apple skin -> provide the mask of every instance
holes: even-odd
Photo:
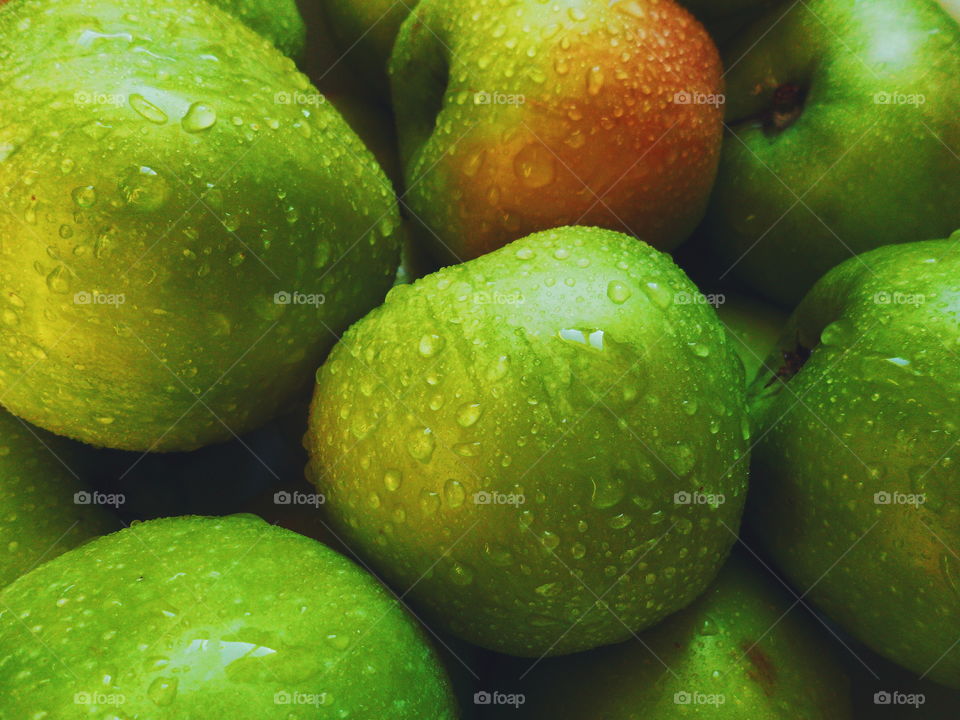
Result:
[[[96,705],[75,702],[77,693],[122,696],[124,703],[111,705],[104,697],[99,717],[119,706],[124,716],[171,720],[196,717],[228,717],[240,720],[287,720],[294,705],[275,702],[276,693],[328,694],[326,705],[297,705],[298,717],[321,717],[331,710],[351,717],[454,720],[456,714],[447,677],[416,622],[374,578],[324,545],[251,516],[212,518],[191,516],[150,521],[97,540],[44,565],[0,592],[0,682],[5,712],[11,717],[89,718]]]
[[[306,41],[306,27],[297,7],[295,0],[208,0],[213,4],[236,17],[268,39],[284,54],[298,59],[303,53]]]
[[[746,421],[742,370],[711,306],[675,302],[698,291],[668,256],[624,234],[580,226],[535,234],[469,263],[440,270],[410,286],[394,287],[384,304],[350,329],[319,372],[307,436],[311,480],[327,498],[325,508],[337,534],[398,588],[407,590],[447,632],[482,647],[522,656],[569,653],[619,641],[690,603],[710,583],[735,538],[746,487]],[[676,503],[676,492],[724,495],[713,505]],[[504,503],[479,504],[477,492],[503,493]],[[608,612],[592,612],[597,595],[607,590]]]
[[[722,110],[717,104],[676,102],[679,93],[700,93],[705,97],[723,92],[718,52],[701,24],[671,0],[571,0],[562,4],[523,0],[510,6],[493,0],[424,0],[402,26],[389,66],[407,188],[405,203],[421,227],[422,241],[447,263],[478,257],[529,233],[565,225],[594,225],[631,233],[658,248],[670,249],[686,239],[701,217],[715,176],[722,133]]]
[[[78,446],[37,428],[33,428],[0,408],[0,549],[0,587],[4,586],[41,563],[49,560],[93,538],[119,529],[120,523],[102,505],[75,503],[75,493],[85,490],[78,478],[79,469],[83,466],[83,455]]]
[[[782,310],[763,301],[748,296],[730,293],[724,293],[722,303],[717,304],[717,313],[726,330],[734,341],[732,345],[744,365],[746,382],[750,384],[778,342],[788,317]]]
[[[912,0],[815,0],[772,9],[724,52],[728,64],[726,121],[729,127],[716,186],[704,226],[719,257],[748,286],[791,309],[828,269],[858,253],[908,238],[920,240],[946,236],[960,226],[960,207],[954,200],[960,189],[960,166],[954,154],[960,147],[955,98],[960,94],[960,26],[935,3]],[[894,97],[894,93],[917,102],[877,103]]]
[[[767,9],[776,5],[787,7],[786,0],[731,0],[718,2],[717,0],[680,0],[680,4],[688,8],[705,26],[721,50],[745,27]]]
[[[823,277],[797,309],[768,365],[779,369],[759,374],[750,392],[757,432],[748,515],[750,528],[789,579],[836,622],[874,650],[914,672],[955,688],[960,687],[960,647],[950,649],[960,635],[960,501],[955,447],[960,438],[960,370],[955,349],[960,341],[959,234],[948,240],[911,243],[877,249],[843,263]],[[902,494],[900,503],[878,503],[875,493]],[[924,497],[924,503],[905,504],[911,496]]]
[[[31,238],[3,247],[0,270],[5,279],[0,337],[0,388],[10,411],[46,429],[96,445],[129,450],[190,450],[248,432],[283,412],[306,387],[339,333],[385,297],[399,264],[399,215],[389,182],[361,142],[329,103],[300,103],[317,95],[309,83],[270,43],[213,6],[184,1],[138,0],[122,5],[85,0],[63,4],[49,0],[20,0],[16,13],[0,13],[0,39],[11,51],[0,68],[0,113],[5,161],[0,164],[0,189],[7,212],[0,214],[0,238]],[[63,44],[63,38],[88,30],[93,18],[106,36],[90,44]],[[323,305],[277,303],[280,291],[327,299]],[[77,93],[117,95],[118,103],[79,103]],[[125,299],[113,306],[79,302],[95,293]],[[124,36],[141,37],[151,52],[134,53]],[[197,48],[221,54],[232,67],[230,74]],[[32,18],[30,34],[17,29],[23,18]],[[63,72],[62,63],[68,59],[75,71]]]
[[[691,606],[625,643],[570,657],[543,661],[527,675],[525,720],[616,720],[694,718],[749,718],[753,720],[850,720],[849,680],[838,655],[842,646],[833,643],[826,630],[800,608],[791,608],[796,602],[760,564],[734,553],[709,590]],[[680,693],[722,696],[723,704],[677,703]]]

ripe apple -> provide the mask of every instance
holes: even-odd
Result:
[[[745,488],[747,438],[742,369],[711,306],[677,301],[698,291],[669,257],[625,234],[578,226],[535,234],[476,260],[439,271],[411,285],[394,287],[385,304],[349,329],[319,373],[306,443],[311,458],[310,477],[327,499],[325,507],[338,534],[398,588],[409,592],[449,633],[486,648],[523,656],[569,653],[622,640],[688,604],[703,591],[721,565],[737,530]]]
[[[273,45],[207,2],[136,0],[122,4],[88,0],[18,0],[17,11],[0,14],[0,45],[9,51],[0,67],[0,224],[0,273],[5,279],[0,314],[0,390],[10,411],[49,430],[97,445],[130,450],[189,450],[245,433],[279,414],[307,387],[338,333],[381,300],[394,279],[399,258],[399,216],[389,183],[369,152],[337,113]]]
[[[4,717],[79,719],[115,716],[161,720],[208,717],[260,720],[331,717],[451,720],[456,717],[450,686],[435,654],[416,623],[375,579],[324,545],[251,516],[208,518],[194,516],[149,521],[97,540],[38,568],[0,591],[0,687]]]
[[[701,24],[672,0],[571,0],[560,4],[528,0],[508,4],[476,0],[423,0],[402,27],[389,65],[407,187],[406,203],[435,253],[449,262],[477,257],[529,233],[564,225],[595,225],[628,232],[663,250],[677,246],[692,231],[702,215],[714,179],[721,139],[721,69],[717,50]]]
[[[822,277],[791,318],[768,370],[759,374],[752,388],[752,404],[757,430],[749,514],[751,527],[788,578],[842,627],[881,654],[919,674],[960,689],[960,485],[957,481],[957,446],[960,441],[960,364],[956,358],[960,342],[960,259],[957,234],[949,240],[918,242],[880,248],[845,262]]]
[[[709,590],[690,607],[623,644],[565,658],[544,661],[527,673],[525,716],[529,720],[636,720],[671,720],[682,717],[746,718],[753,720],[782,720],[813,719],[847,720],[851,719],[850,683],[837,652],[844,652],[818,623],[795,604],[795,600],[765,568],[734,553]]]
[[[772,9],[728,49],[726,121],[731,134],[725,143],[716,187],[704,226],[723,263],[752,288],[792,308],[827,270],[853,255],[886,244],[943,237],[960,226],[960,206],[954,201],[960,189],[960,125],[956,121],[956,99],[960,94],[960,27],[936,2],[911,0],[810,0]]]
[[[35,567],[94,537],[119,529],[119,523],[111,514],[108,507],[88,492],[79,481],[78,475],[82,462],[78,448],[68,441],[32,427],[0,409],[0,550],[0,588]]]

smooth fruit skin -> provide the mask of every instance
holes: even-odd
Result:
[[[399,263],[398,214],[391,186],[370,154],[330,104],[305,102],[317,92],[270,43],[214,7],[182,0],[139,0],[121,5],[90,0],[20,0],[16,12],[0,13],[0,43],[12,49],[0,66],[0,192],[2,196],[0,274],[5,277],[0,328],[0,388],[10,411],[42,427],[92,444],[127,450],[190,450],[252,430],[283,411],[308,382],[340,332],[383,299]],[[282,302],[298,294],[314,303]]]
[[[394,287],[385,303],[349,330],[319,373],[306,444],[311,457],[310,478],[327,497],[326,508],[338,534],[451,633],[486,648],[522,656],[569,653],[619,641],[686,605],[706,587],[723,561],[737,531],[745,487],[746,445],[742,370],[712,308],[703,304],[677,304],[676,297],[698,292],[668,256],[624,234],[580,226],[538,233],[469,263],[440,270],[412,285]],[[715,494],[715,504],[677,504],[676,492]],[[595,607],[600,594],[609,609]]]
[[[771,366],[780,363],[775,373],[760,373],[752,388],[753,411],[758,428],[751,487],[751,527],[788,578],[846,630],[883,655],[923,676],[960,688],[960,572],[960,490],[956,461],[960,429],[960,369],[955,352],[960,338],[960,295],[957,284],[960,262],[955,238],[906,244],[874,250],[835,268],[814,287],[788,324]]]
[[[82,464],[76,448],[66,441],[27,424],[0,409],[0,549],[0,588],[35,567],[92,538],[118,529],[119,523],[103,506],[85,502],[88,496],[76,496],[85,490],[77,478]]]
[[[456,716],[447,678],[415,621],[374,578],[328,547],[250,516],[207,518],[194,516],[149,521],[93,542],[26,575],[0,593],[0,705],[5,717],[48,717],[64,720],[120,715],[165,720],[206,717],[260,720],[339,717],[452,720]]]
[[[690,607],[626,643],[567,658],[546,661],[529,672],[524,717],[528,720],[627,720],[689,717],[731,720],[850,720],[849,680],[836,654],[844,652],[815,620],[795,605],[795,598],[782,588],[779,580],[761,566],[734,553],[709,590]]]
[[[300,57],[303,53],[306,41],[306,27],[297,7],[296,0],[208,0],[236,17],[268,39],[284,54],[296,58]]]
[[[424,0],[402,26],[389,67],[408,192],[405,200],[435,253],[449,262],[478,257],[529,233],[565,225],[594,225],[631,233],[660,249],[674,248],[691,233],[704,211],[719,159],[722,111],[719,105],[681,100],[719,95],[723,90],[718,52],[703,27],[673,0],[572,0],[560,4],[526,0],[507,5],[496,0]]]
[[[960,166],[954,153],[960,145],[955,99],[960,93],[960,27],[933,0],[813,0],[774,8],[725,51],[727,94],[726,121],[731,132],[725,142],[718,178],[704,226],[726,270],[729,266],[747,285],[792,309],[827,270],[858,253],[908,238],[920,240],[946,236],[960,226],[960,208],[954,200],[960,188]]]
[[[750,385],[759,370],[769,358],[771,352],[777,344],[788,318],[787,314],[778,308],[767,303],[748,296],[728,293],[721,296],[723,301],[717,305],[718,317],[733,340],[732,346],[744,365],[746,382]],[[772,370],[780,368],[778,363]]]

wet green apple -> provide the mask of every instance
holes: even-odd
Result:
[[[355,134],[286,58],[261,37],[214,6],[182,0],[136,0],[122,5],[91,0],[20,0],[16,12],[0,13],[0,45],[10,49],[0,67],[0,239],[0,273],[6,278],[0,305],[0,388],[10,411],[42,427],[92,444],[128,450],[188,450],[245,433],[281,413],[306,386],[339,332],[383,299],[399,262],[398,215],[389,182]]]
[[[715,175],[722,136],[722,69],[716,47],[700,23],[672,0],[568,0],[560,4],[525,0],[509,4],[484,0],[422,0],[403,24],[390,61],[392,90],[407,187],[405,203],[421,227],[421,241],[446,263],[474,258],[530,233],[566,225],[595,225],[629,233],[661,249],[675,248],[693,231],[703,214]]]
[[[960,26],[934,0],[814,0],[775,7],[726,49],[726,121],[731,133],[724,145],[716,187],[704,225],[724,265],[754,289],[792,309],[826,270],[858,253],[887,244],[944,237],[960,226],[960,206],[953,200],[960,189],[960,126],[956,122],[955,98],[960,94]]]
[[[78,480],[82,464],[77,448],[63,439],[32,427],[0,409],[0,587],[41,564],[94,537],[119,529],[119,522],[112,517],[108,503],[115,500],[114,508],[121,499],[105,494],[92,494]]]
[[[780,581],[759,564],[734,554],[709,590],[690,607],[626,643],[560,659],[547,660],[526,672],[524,715],[528,720],[596,720],[671,719],[683,717],[764,720],[849,720],[851,716],[849,681],[838,654],[847,651],[779,585]]]
[[[283,53],[292,57],[299,57],[304,52],[306,33],[306,28],[298,10],[296,0],[211,0],[212,4],[216,5],[233,15],[274,43]]]
[[[324,545],[251,516],[213,518],[191,516],[146,522],[97,540],[52,561],[8,586],[0,595],[0,688],[5,716],[70,720],[112,716],[175,720],[197,717],[228,717],[246,720],[337,717],[452,720],[456,716],[447,677],[416,622],[374,578]]]
[[[306,443],[311,456],[311,478],[327,498],[326,508],[338,535],[454,635],[484,647],[521,656],[568,653],[619,641],[690,603],[711,582],[736,535],[745,490],[746,424],[742,368],[711,306],[677,301],[698,291],[668,256],[629,236],[596,228],[572,227],[535,234],[471,262],[441,270],[411,285],[394,287],[384,305],[350,328],[319,373]]]
[[[791,318],[776,352],[751,387],[752,406],[759,437],[754,453],[750,526],[787,577],[837,623],[879,653],[923,676],[960,688],[960,515],[957,448],[960,441],[960,303],[958,235],[948,240],[916,242],[877,249],[841,264],[819,281]]]

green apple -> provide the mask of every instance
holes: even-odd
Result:
[[[934,0],[811,0],[774,8],[728,49],[726,121],[731,134],[725,142],[717,184],[704,225],[726,270],[766,296],[792,308],[828,269],[858,253],[908,238],[919,240],[944,237],[960,226],[960,206],[953,200],[960,190],[960,126],[956,122],[955,98],[960,94],[960,27]]]
[[[512,4],[482,0],[422,0],[401,28],[389,65],[406,185],[405,204],[421,226],[422,241],[447,263],[477,257],[530,233],[566,225],[593,225],[628,232],[661,249],[675,248],[691,233],[702,216],[714,180],[722,136],[722,82],[719,55],[710,37],[690,13],[671,0],[571,0],[561,3],[521,0]]]
[[[796,601],[767,570],[734,554],[712,587],[691,606],[629,642],[566,658],[549,660],[526,670],[524,717],[528,720],[637,720],[673,719],[683,717],[764,720],[847,720],[851,717],[849,681],[837,652],[844,652],[812,617],[796,607]]]
[[[81,466],[77,450],[71,443],[27,424],[0,409],[0,550],[0,588],[42,563],[49,560],[92,538],[118,529],[119,524],[112,516],[107,505],[112,502],[115,508],[123,499],[110,494],[92,493],[86,490],[78,480],[78,470]]]
[[[0,273],[5,279],[0,311],[0,389],[11,412],[47,429],[96,445],[132,450],[188,450],[248,432],[282,412],[306,386],[339,332],[381,301],[393,281],[399,259],[396,199],[380,167],[340,116],[271,44],[214,6],[182,0],[135,0],[121,4],[89,0],[19,0],[16,12],[0,13],[0,45],[9,49],[0,68],[0,240]]]
[[[959,234],[949,240],[918,242],[880,248],[843,263],[821,279],[792,316],[776,351],[752,386],[751,401],[759,436],[754,452],[750,526],[787,577],[841,626],[881,654],[923,676],[960,689],[960,485],[957,481],[957,446],[960,441],[960,361],[960,293],[956,279],[960,273]]]
[[[401,24],[416,6],[419,0],[303,0],[322,5],[328,25],[338,48],[343,53],[338,58],[338,62],[345,62],[356,70],[374,96],[385,101],[389,100],[389,83],[387,75],[387,65]]]
[[[274,43],[278,49],[288,56],[295,57],[301,56],[304,50],[306,38],[306,27],[297,7],[296,0],[209,0],[214,4],[236,17]]]
[[[749,385],[776,345],[787,319],[786,313],[776,307],[755,298],[729,293],[714,295],[718,315],[726,330],[734,340],[733,345],[746,370],[745,376]]]
[[[452,720],[456,716],[447,677],[416,622],[374,578],[326,546],[248,515],[208,518],[192,516],[144,522],[68,553],[21,578],[0,592],[0,689],[5,717],[69,720],[114,717],[166,720],[207,717],[259,720],[330,717]]]
[[[306,440],[312,480],[328,499],[325,507],[337,532],[381,573],[416,600],[450,633],[483,647],[521,656],[569,653],[622,640],[690,603],[710,583],[734,541],[745,493],[747,439],[742,368],[711,306],[679,301],[698,291],[668,256],[628,236],[598,228],[571,227],[535,234],[473,261],[441,270],[413,284],[394,287],[384,304],[350,329],[320,371]]]

